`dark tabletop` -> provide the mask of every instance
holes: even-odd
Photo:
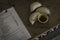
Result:
[[[11,7],[14,6],[19,16],[28,30],[32,37],[34,37],[38,35],[46,30],[47,30],[52,27],[58,24],[59,22],[60,24],[60,0],[0,0],[0,7],[1,11],[0,9],[1,12],[3,10]],[[32,13],[30,11],[30,6],[33,2],[37,2],[35,1],[42,3],[43,6],[49,8],[51,12],[51,15],[49,17],[49,22],[45,23],[47,24],[42,24],[37,21],[33,26],[29,21],[29,17]]]

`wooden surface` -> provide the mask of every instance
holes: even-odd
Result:
[[[8,0],[10,1],[6,0],[0,0],[0,7],[1,11],[4,9],[10,8],[10,7],[14,6],[17,12],[24,24],[28,30],[32,37],[34,37],[38,35],[46,30],[47,30],[52,27],[58,24],[59,22],[60,24],[60,0]],[[44,6],[50,9],[51,13],[50,17],[49,18],[49,22],[45,24],[42,24],[37,21],[34,25],[30,24],[29,19],[29,18],[31,14],[30,10],[30,6],[33,2],[37,1],[43,4],[43,6]]]

